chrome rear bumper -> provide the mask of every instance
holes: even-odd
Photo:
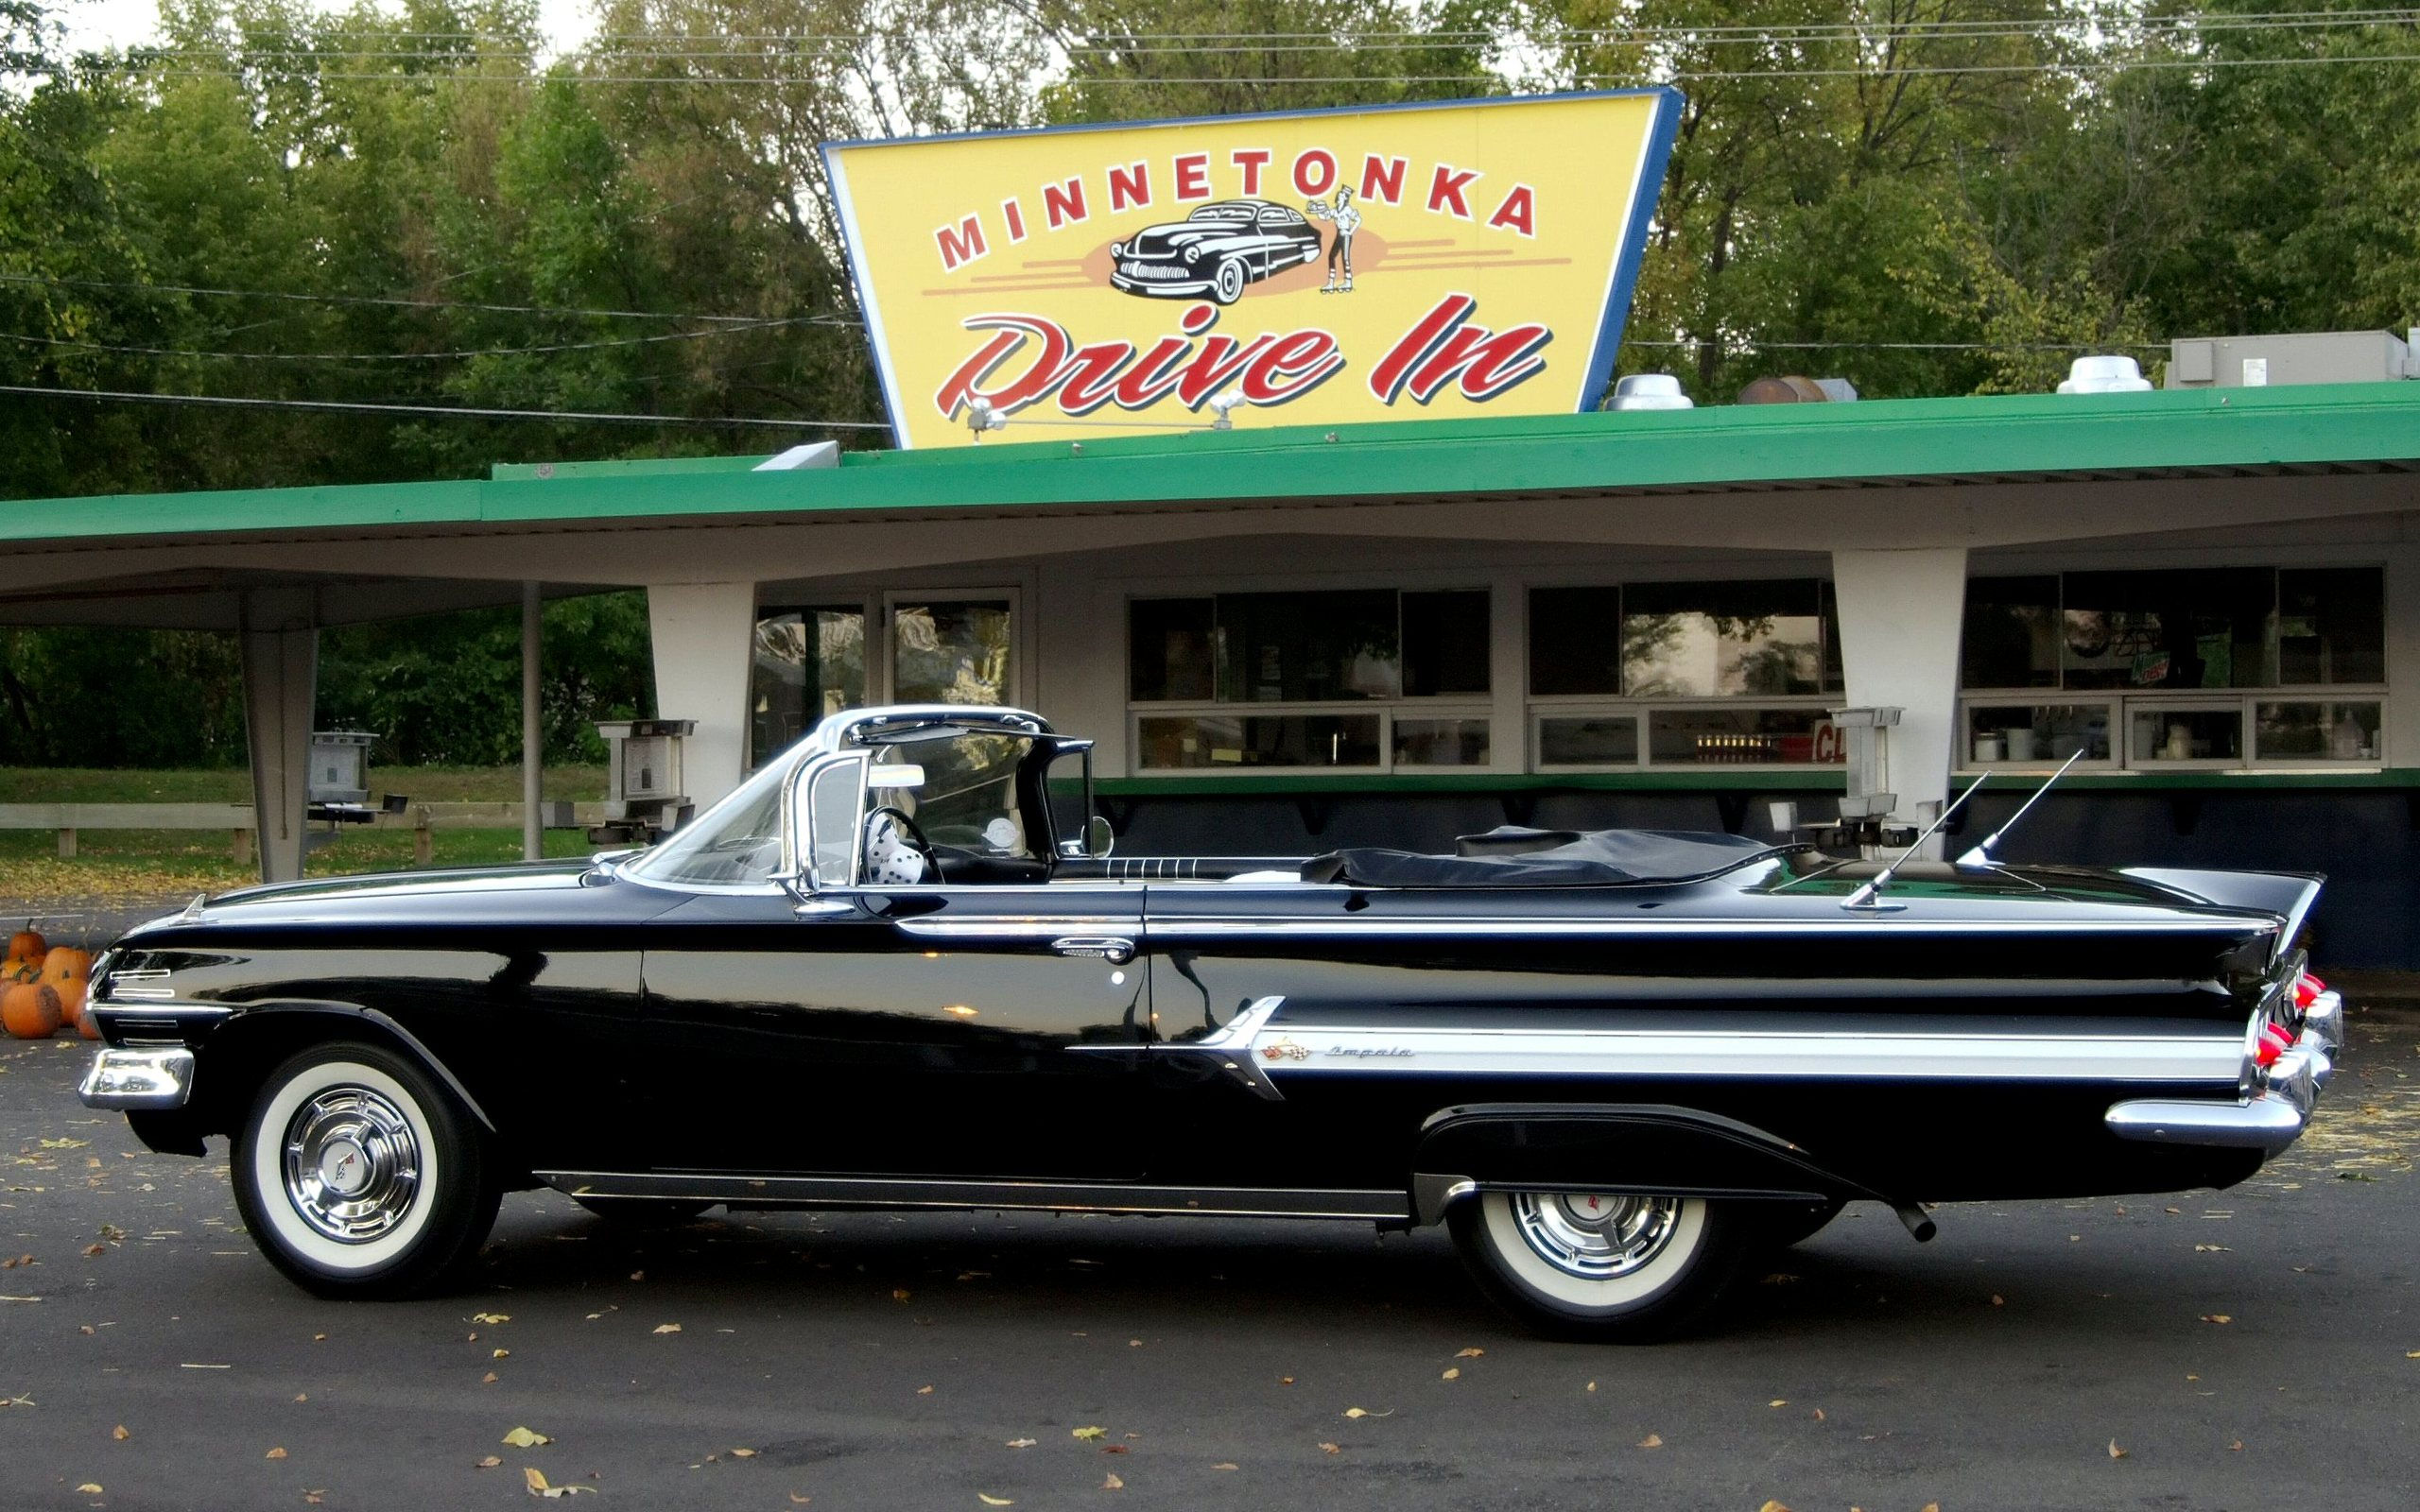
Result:
[[[181,1047],[143,1048],[108,1047],[98,1051],[78,1090],[79,1098],[89,1108],[120,1110],[165,1109],[182,1107],[190,1095],[195,1059],[192,1050]]]
[[[2294,1045],[2269,1067],[2262,1089],[2234,1102],[2185,1099],[2140,1099],[2118,1103],[2106,1110],[2103,1124],[2114,1136],[2131,1141],[2231,1148],[2256,1148],[2273,1155],[2290,1145],[2308,1125],[2321,1091],[2333,1076],[2333,1059],[2343,1041],[2343,1008],[2340,994],[2326,990],[2308,1006]]]

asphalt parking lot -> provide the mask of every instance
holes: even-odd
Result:
[[[1617,1349],[1541,1343],[1509,1329],[1469,1289],[1440,1233],[1378,1238],[1355,1226],[1005,1215],[739,1215],[632,1238],[547,1194],[510,1197],[478,1284],[460,1296],[403,1305],[323,1304],[279,1280],[237,1228],[223,1163],[149,1155],[71,1095],[85,1052],[66,1042],[0,1045],[0,1507],[431,1508],[530,1505],[529,1469],[588,1507],[942,1508],[1369,1506],[1960,1509],[1992,1507],[2409,1508],[2420,1496],[2411,1404],[2420,1389],[2420,1016],[2368,1012],[2314,1137],[2240,1189],[2160,1198],[1944,1208],[1939,1241],[1920,1247],[1881,1209],[1856,1210],[1741,1291],[1720,1332],[1664,1348]]]

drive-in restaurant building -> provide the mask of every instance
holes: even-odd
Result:
[[[840,146],[828,154],[897,449],[659,461],[498,464],[490,479],[0,504],[0,622],[205,627],[241,633],[264,875],[298,873],[319,627],[628,586],[648,593],[660,713],[696,722],[683,755],[688,796],[708,801],[827,712],[863,703],[940,700],[1020,704],[1098,742],[1098,786],[1125,851],[1300,852],[1349,843],[1432,845],[1503,822],[1770,830],[1772,799],[1819,817],[1842,782],[1836,708],[1895,705],[1890,782],[1910,819],[1984,771],[1974,823],[2003,818],[2069,756],[2082,758],[2007,850],[2022,857],[2324,869],[2334,879],[2315,923],[2329,961],[2420,967],[2420,393],[2404,343],[2383,333],[2176,342],[2163,389],[2090,380],[2063,394],[1838,402],[1839,386],[1785,386],[1805,402],[1669,408],[1652,382],[1603,408],[1675,103],[1652,92]]]

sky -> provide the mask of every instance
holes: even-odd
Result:
[[[120,47],[157,40],[157,0],[51,0],[50,12],[66,26],[71,51]],[[593,29],[589,0],[539,0],[541,28],[559,53],[576,47]],[[317,0],[321,9],[337,9],[345,8]]]

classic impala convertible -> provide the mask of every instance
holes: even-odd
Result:
[[[654,850],[583,862],[305,883],[231,893],[131,931],[95,967],[94,1009],[105,1041],[81,1091],[157,1150],[196,1155],[228,1134],[240,1211],[271,1263],[323,1296],[389,1296],[439,1285],[478,1249],[504,1190],[545,1184],[607,1215],[688,1216],[706,1208],[974,1208],[1301,1216],[1449,1227],[1482,1288],[1534,1327],[1572,1336],[1650,1338],[1699,1318],[1749,1258],[1810,1233],[1849,1199],[1883,1201],[1926,1238],[1925,1201],[2156,1192],[2238,1182],[2300,1134],[2342,1036],[2342,1003],[2305,973],[2295,939],[2319,883],[2290,875],[1917,862],[1886,868],[1715,833],[1495,831],[1443,855],[1351,849],[1307,859],[1116,859],[1091,807],[1088,747],[1015,710],[914,706],[841,713]]]

